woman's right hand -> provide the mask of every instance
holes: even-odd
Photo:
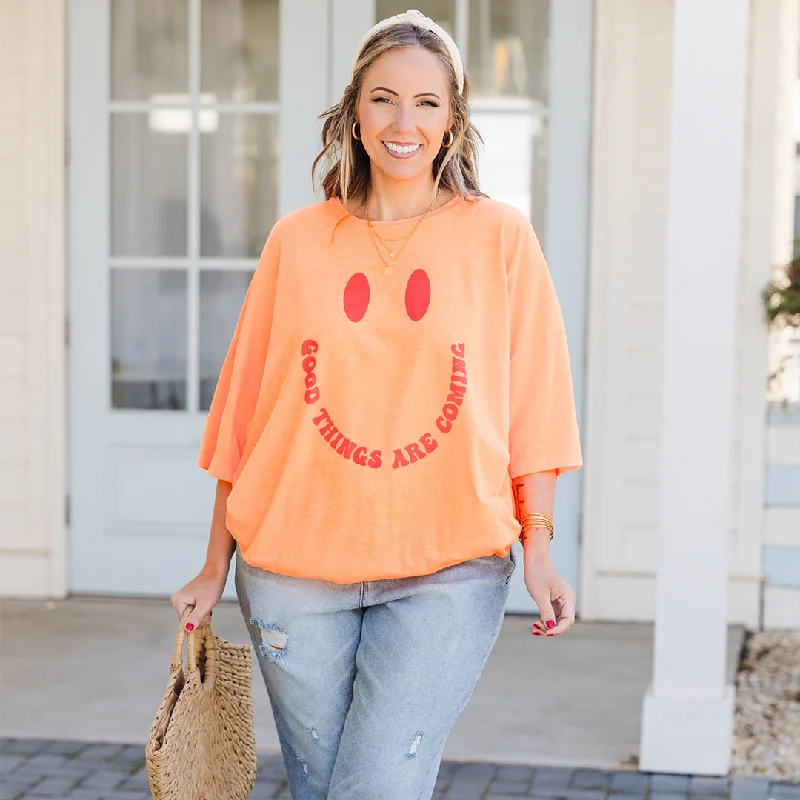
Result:
[[[227,573],[209,572],[204,570],[171,597],[171,602],[179,618],[182,618],[187,608],[194,607],[185,624],[185,628],[190,631],[210,621],[212,610],[220,600],[227,580]]]

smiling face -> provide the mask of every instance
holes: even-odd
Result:
[[[378,169],[390,180],[411,180],[432,175],[432,164],[442,147],[443,140],[450,140],[447,132],[452,124],[449,89],[445,67],[436,55],[421,47],[403,47],[392,50],[378,58],[365,73],[358,102],[358,119],[362,143],[370,159],[372,170]]]

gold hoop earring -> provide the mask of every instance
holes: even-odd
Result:
[[[454,139],[454,135],[452,130],[447,131],[450,135],[450,139],[448,143],[444,145],[444,139],[442,142],[442,146],[446,149],[452,146]]]
[[[356,135],[356,126],[359,124],[356,122],[354,122],[352,128],[352,134],[353,138],[360,142],[361,138],[359,135]]]

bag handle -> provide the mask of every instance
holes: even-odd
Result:
[[[213,688],[216,672],[216,665],[217,657],[215,640],[209,622],[192,631],[188,632],[187,651],[187,664],[189,674],[197,674],[201,682],[209,691]],[[183,668],[183,646],[186,636],[185,624],[193,609],[191,606],[183,613],[176,638],[170,669],[171,673]],[[205,661],[203,673],[201,676],[198,664],[202,647],[205,652]]]

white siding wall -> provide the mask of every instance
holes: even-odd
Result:
[[[670,116],[672,0],[602,0],[596,8],[593,181],[586,430],[585,496],[584,500],[581,605],[583,619],[649,619],[653,618],[656,529],[659,513],[659,441],[663,356],[663,300]]]
[[[581,612],[584,619],[649,620],[654,616],[656,548],[660,492],[660,441],[664,322],[663,304],[669,152],[673,13],[673,0],[603,0],[597,4],[595,73],[592,224],[585,481],[581,600]],[[794,171],[778,109],[795,76],[787,48],[797,50],[796,0],[777,0],[773,3],[753,3],[745,180],[744,240],[738,280],[743,291],[738,359],[738,383],[734,467],[736,526],[731,536],[729,618],[755,625],[759,620],[761,517],[766,332],[759,316],[758,295],[779,241],[785,245],[790,229],[781,187]]]
[[[763,550],[766,582],[764,597],[764,627],[769,628],[800,628],[800,410],[788,411],[774,407],[767,433],[766,459],[767,463],[766,503]]]
[[[796,84],[800,54],[800,1],[780,0],[766,3],[754,2],[751,22],[749,108],[746,131],[748,151],[744,175],[744,214],[737,355],[739,363],[736,411],[737,457],[734,474],[738,524],[731,555],[733,573],[750,582],[762,573],[762,551],[764,566],[769,567],[778,558],[800,567],[800,529],[793,543],[779,542],[791,517],[782,512],[800,510],[792,507],[766,507],[764,457],[766,452],[768,481],[770,464],[789,465],[800,475],[800,428],[785,423],[767,429],[766,378],[768,371],[768,337],[759,294],[771,276],[773,265],[786,263],[791,256],[794,221]],[[794,588],[780,582],[766,569],[761,622],[768,627],[800,627],[800,574],[796,575]],[[800,504],[800,484],[794,501]]]
[[[0,0],[0,247],[0,480],[0,593],[4,596],[59,596],[65,593],[64,470],[65,395],[64,388],[64,171],[65,39],[63,0]]]

